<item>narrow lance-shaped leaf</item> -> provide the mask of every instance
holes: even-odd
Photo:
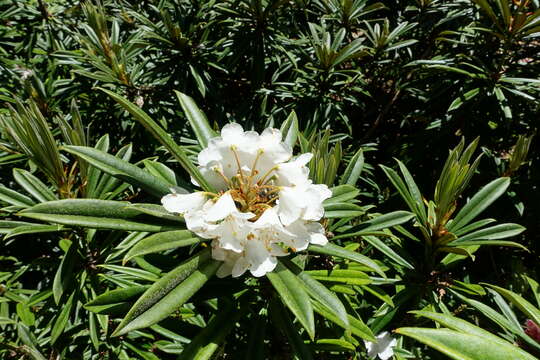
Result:
[[[414,217],[413,213],[405,211],[397,211],[378,216],[353,227],[346,232],[339,235],[335,236],[335,239],[346,238],[364,235],[365,234],[369,235],[369,233],[380,230],[389,228],[393,226],[401,224],[408,221]]]
[[[62,309],[57,317],[53,327],[51,331],[51,344],[54,344],[58,338],[63,332],[68,323],[71,310],[76,292],[73,292],[65,304],[63,304]]]
[[[274,298],[270,299],[269,316],[274,326],[282,332],[286,337],[294,353],[295,357],[301,360],[313,360],[313,356],[308,346],[305,344],[303,339],[296,328],[292,320],[280,301]]]
[[[522,226],[517,224],[509,223],[500,224],[486,228],[475,231],[460,237],[456,240],[452,242],[453,245],[457,245],[463,242],[477,240],[494,240],[506,238],[515,236],[523,232],[526,229]]]
[[[56,200],[57,196],[40,180],[29,172],[25,170],[21,169],[14,169],[13,174],[14,178],[17,182],[20,185],[29,193],[35,198],[42,202]]]
[[[529,302],[519,295],[511,291],[494,285],[488,284],[483,284],[495,290],[496,291],[517,307],[532,320],[537,324],[540,324],[540,309]]]
[[[212,128],[211,128],[205,115],[198,107],[195,102],[192,98],[180,92],[175,90],[175,93],[186,116],[192,128],[199,143],[203,148],[207,146],[210,139],[214,137],[218,136]]]
[[[483,337],[460,332],[443,328],[439,329],[421,328],[406,327],[397,329],[395,333],[411,337],[437,350],[453,359],[460,360],[506,360],[511,359],[530,360],[534,360],[537,358],[509,343],[505,344],[495,343]]]
[[[316,280],[291,261],[287,259],[281,259],[282,263],[294,273],[303,284],[306,290],[311,297],[320,303],[337,318],[343,328],[348,329],[349,327],[349,323],[346,310],[343,304],[335,294],[318,281]]]
[[[177,231],[163,232],[152,235],[140,241],[132,247],[124,257],[123,262],[124,263],[135,257],[151,253],[159,252],[180,247],[190,246],[199,243],[201,240],[193,235],[190,231],[184,230],[179,230]]]
[[[211,186],[202,175],[196,166],[191,161],[181,146],[176,144],[168,133],[164,130],[141,109],[123,97],[111,91],[102,88],[98,88],[107,94],[120,104],[123,108],[133,115],[146,129],[150,131],[161,144],[166,147],[169,151],[179,162],[184,168],[196,181],[205,191],[213,191]]]
[[[497,336],[487,331],[464,320],[448,314],[439,313],[428,311],[411,311],[413,314],[427,318],[432,320],[440,324],[453,330],[459,331],[463,333],[479,336],[484,338],[492,342],[504,345],[508,344],[508,342]]]
[[[276,268],[273,272],[266,273],[266,277],[268,278],[279,295],[283,303],[287,306],[300,322],[306,330],[310,337],[313,339],[315,335],[315,330],[313,309],[308,296],[303,286],[298,279],[293,273],[280,263],[279,262]]]
[[[136,210],[129,207],[130,203],[117,201],[90,199],[64,199],[39,204],[24,210],[19,213],[20,216],[71,226],[80,226],[89,228],[134,231],[142,231],[155,232],[180,229],[184,226],[179,223],[162,219],[158,222],[144,217],[139,210]]]
[[[504,193],[510,184],[510,179],[506,177],[502,177],[491,182],[485,186],[477,193],[469,201],[459,212],[455,217],[452,222],[448,224],[447,229],[448,231],[453,232],[457,231],[466,225],[482,212]]]
[[[333,244],[329,243],[324,246],[314,245],[310,245],[309,251],[321,254],[328,255],[350,260],[366,266],[372,269],[379,274],[384,277],[386,276],[380,267],[372,260],[368,257],[364,255],[354,252]]]
[[[360,148],[353,156],[350,161],[344,172],[340,182],[342,184],[350,185],[354,186],[357,182],[363,169],[364,165],[364,159],[363,150]]]
[[[79,157],[100,170],[123,181],[139,187],[158,197],[160,197],[170,192],[171,185],[163,181],[163,180],[136,166],[115,156],[95,148],[76,146],[63,146],[64,150]]]
[[[298,119],[296,113],[292,110],[287,119],[283,123],[280,128],[283,136],[283,140],[288,146],[294,147],[297,141],[298,137],[299,130],[298,125]]]
[[[214,275],[221,263],[210,260],[210,251],[206,249],[197,254],[164,276],[153,284],[136,302],[114,332],[115,337],[121,335],[133,330],[146,327],[154,324],[165,318],[176,309],[185,303],[193,294],[199,290],[210,277]]]
[[[231,304],[224,309],[219,308],[217,313],[210,321],[207,325],[186,347],[180,356],[181,359],[190,360],[208,360],[212,358],[214,354],[226,337],[231,331],[240,317],[245,314],[246,309],[237,309]]]

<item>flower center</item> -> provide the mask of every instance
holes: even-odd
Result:
[[[273,173],[276,168],[272,168],[257,180],[259,172],[256,168],[259,159],[264,152],[260,149],[251,167],[250,173],[242,169],[242,165],[239,160],[240,158],[234,146],[230,146],[233,153],[237,164],[237,173],[231,179],[227,179],[221,172],[221,176],[225,179],[232,197],[238,208],[241,212],[251,212],[257,215],[249,220],[253,222],[257,220],[262,214],[266,210],[275,206],[278,199],[279,186],[273,185]]]

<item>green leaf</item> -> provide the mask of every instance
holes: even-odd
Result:
[[[381,168],[385,173],[409,208],[413,212],[417,211],[416,203],[412,195],[404,182],[395,170],[392,169],[383,165],[380,165]],[[417,214],[418,218],[422,220],[421,214]]]
[[[27,222],[18,221],[14,221],[0,220],[0,234],[6,234],[10,232],[17,227],[30,226],[36,225],[35,224]]]
[[[324,216],[326,218],[341,218],[354,217],[358,217],[365,214],[365,209],[358,205],[345,202],[338,203],[334,203],[326,204],[324,206],[325,211]]]
[[[145,222],[132,220],[98,217],[71,215],[43,214],[26,212],[28,213],[21,213],[20,216],[26,217],[38,220],[71,226],[71,227],[78,226],[87,228],[100,229],[130,231],[157,232],[177,230],[181,229],[181,226],[159,224],[161,223]]]
[[[127,207],[131,210],[134,210],[143,214],[169,221],[185,223],[184,217],[168,212],[162,205],[142,203],[140,204],[132,204]]]
[[[463,94],[459,97],[455,99],[454,100],[450,105],[447,111],[449,112],[457,109],[462,106],[465,102],[473,98],[479,94],[480,90],[480,88],[477,88],[470,90]]]
[[[296,114],[293,110],[282,124],[280,128],[283,137],[283,141],[292,148],[294,147],[298,139],[299,128],[298,123],[298,119]]]
[[[494,285],[482,283],[484,285],[489,287],[493,289],[503,296],[512,303],[523,312],[526,316],[532,320],[537,324],[540,324],[540,309],[529,302],[519,295],[511,291]]]
[[[424,317],[428,318],[452,330],[458,331],[462,333],[469,334],[481,337],[487,340],[497,344],[506,345],[510,343],[497,336],[485,330],[466,321],[451,315],[447,314],[433,312],[427,311],[411,311],[413,314]]]
[[[224,309],[219,308],[216,315],[212,318],[206,326],[186,347],[180,356],[181,359],[192,360],[208,360],[214,357],[212,356],[231,331],[235,325],[237,321],[246,311],[242,309],[238,310],[231,304]]]
[[[521,244],[514,242],[510,241],[498,240],[471,240],[469,241],[463,241],[456,244],[456,243],[452,242],[447,245],[448,246],[473,246],[480,245],[478,246],[485,245],[498,246],[502,246],[517,247],[527,251],[529,250],[526,247]]]
[[[161,232],[150,236],[140,241],[132,247],[124,257],[123,262],[124,264],[131,259],[137,256],[145,255],[151,253],[159,252],[180,247],[190,246],[199,243],[201,240],[193,235],[190,231],[184,230],[179,230],[177,231]]]
[[[25,170],[21,169],[13,169],[13,175],[16,182],[35,198],[41,202],[52,201],[57,199],[56,195],[40,180],[29,172]]]
[[[364,166],[364,160],[363,149],[361,148],[356,152],[351,159],[344,172],[339,183],[353,186],[356,185]]]
[[[398,254],[391,248],[378,238],[374,236],[363,236],[362,239],[372,245],[375,249],[379,251],[398,264],[403,266],[409,269],[414,269],[413,265]]]
[[[300,360],[313,360],[313,356],[310,350],[301,337],[299,332],[291,319],[280,302],[279,302],[274,298],[270,299],[269,316],[275,328],[278,329],[286,336],[296,358]]]
[[[54,299],[56,304],[59,304],[63,293],[64,293],[71,283],[73,279],[73,268],[78,257],[76,247],[72,242],[70,245],[60,263],[60,265],[56,272],[53,282],[53,293]]]
[[[349,324],[349,328],[345,330],[350,330],[352,334],[368,341],[377,341],[373,333],[369,327],[364,323],[360,317],[354,317],[350,315],[347,315]],[[342,327],[343,327],[342,321],[336,317],[333,313],[329,311],[321,304],[317,302],[313,302],[313,307],[315,311],[322,316]]]
[[[91,147],[73,146],[64,146],[62,149],[83,159],[93,166],[106,173],[116,178],[143,189],[156,197],[161,197],[170,192],[171,185],[160,178],[155,176],[133,164],[100,150]]]
[[[33,326],[35,322],[35,316],[27,305],[23,303],[17,303],[16,308],[16,312],[20,319],[25,325],[29,326]]]
[[[153,282],[158,280],[159,278],[157,274],[143,269],[129,267],[116,265],[106,264],[101,264],[97,267],[113,271],[116,273],[128,275],[129,277],[133,277],[136,280],[145,280]]]
[[[335,352],[352,351],[356,351],[356,346],[344,340],[340,339],[317,339],[315,343],[311,345],[315,350],[320,351],[331,351]]]
[[[359,195],[360,191],[353,186],[349,185],[340,185],[335,187],[331,188],[332,193],[332,197],[324,201],[323,204],[325,206],[332,204],[345,202],[351,200],[355,198]]]
[[[266,274],[267,279],[268,278],[279,295],[282,302],[287,306],[300,322],[306,330],[310,337],[313,339],[315,335],[315,330],[313,310],[309,297],[299,279],[293,273],[280,263],[278,263],[276,269],[272,272]]]
[[[494,240],[506,238],[515,236],[523,232],[526,229],[522,226],[517,224],[509,223],[504,223],[506,224],[501,224],[479,230],[460,237],[449,244],[455,245],[459,245],[463,242],[468,242],[476,240]]]
[[[412,176],[405,165],[400,161],[396,159],[404,180],[407,186],[411,198],[414,202],[414,212],[418,217],[422,224],[427,224],[427,213],[425,205],[423,199],[422,195],[417,185]]]
[[[307,293],[315,300],[321,303],[327,311],[331,312],[339,322],[340,326],[348,330],[349,328],[349,323],[347,313],[343,304],[335,294],[326,287],[311,276],[290,260],[283,258],[279,260],[290,270],[294,273],[303,284]]]
[[[63,304],[62,308],[55,322],[51,331],[51,344],[54,344],[58,338],[63,332],[68,323],[71,310],[76,292],[73,292],[65,304]]]
[[[316,245],[309,245],[309,251],[321,254],[333,256],[350,260],[366,266],[379,274],[384,277],[386,277],[384,273],[380,267],[372,260],[368,257],[363,255],[346,249],[330,243],[329,243],[324,246]]]
[[[151,161],[146,158],[143,162],[146,170],[155,177],[159,178],[171,186],[177,187],[178,183],[177,180],[176,175],[172,169],[161,163],[156,161]]]
[[[150,287],[148,286],[130,286],[132,287],[116,289],[104,293],[98,296],[92,300],[83,305],[85,309],[96,312],[98,311],[94,311],[99,307],[106,305],[116,305],[127,301],[132,299],[136,296],[142,293]]]
[[[502,177],[491,182],[485,186],[471,198],[469,202],[465,205],[448,225],[447,230],[451,232],[456,232],[466,225],[482,212],[504,193],[510,184],[510,179],[507,177]]]
[[[372,281],[369,276],[365,273],[360,271],[352,270],[346,270],[337,269],[333,270],[315,270],[307,271],[305,272],[314,279],[321,281],[335,282],[350,285],[366,285],[372,283]]]
[[[191,127],[194,132],[197,139],[202,148],[207,147],[209,140],[219,135],[211,128],[205,115],[198,107],[195,102],[192,98],[180,92],[175,90],[175,93],[177,96],[181,106]]]
[[[169,230],[176,230],[183,227],[183,224],[162,220],[158,222],[153,219],[148,219],[142,216],[139,209],[133,209],[130,203],[117,201],[90,199],[64,199],[39,204],[20,212],[19,216],[71,226],[80,226],[89,228],[134,231],[140,231],[157,232]]]
[[[509,343],[503,344],[499,343],[495,343],[483,337],[451,330],[447,329],[440,329],[418,328],[406,327],[397,329],[395,333],[411,337],[437,350],[453,359],[460,360],[506,360],[511,359],[530,360],[534,360],[537,358]]]
[[[116,329],[113,335],[118,336],[134,330],[150,326],[162,320],[182,305],[205,284],[208,279],[214,275],[221,263],[216,261],[210,260],[210,251],[207,249],[197,254],[179,266],[168,273],[152,285],[136,302]]]
[[[141,109],[123,97],[111,91],[101,88],[97,88],[99,89],[107,94],[120,104],[122,107],[134,116],[136,120],[140,122],[162,145],[168,149],[171,154],[177,159],[182,166],[195,180],[205,191],[213,191],[212,187],[206,180],[195,165],[190,160],[182,147],[178,146],[173,140],[169,134],[164,130]]]
[[[22,210],[19,214],[32,213],[52,214],[65,215],[76,215],[98,217],[126,219],[135,217],[141,213],[128,208],[130,204],[129,202],[108,200],[88,199],[65,199],[63,200],[56,200],[38,204],[28,209]]]
[[[522,275],[522,276],[528,283],[530,287],[538,305],[539,308],[540,306],[540,284],[535,280],[525,275]]]
[[[413,213],[406,211],[397,211],[378,216],[370,220],[361,223],[353,227],[347,231],[341,234],[334,237],[334,239],[337,239],[353,237],[365,235],[371,235],[368,233],[380,230],[389,228],[393,226],[399,225],[408,221],[415,216]]]
[[[27,234],[42,233],[55,232],[67,230],[64,226],[60,225],[50,225],[34,224],[29,225],[19,226],[15,228],[8,232],[4,239],[8,239],[14,237]]]
[[[8,188],[0,184],[0,200],[8,203],[15,206],[28,207],[33,205],[36,203],[32,199],[15,191]]]
[[[500,313],[494,310],[488,306],[477,301],[472,299],[467,298],[455,292],[454,292],[457,296],[470,305],[475,308],[480,312],[498,325],[503,329],[510,332],[519,337],[533,347],[540,350],[540,344],[539,344],[529,336],[525,334],[520,324],[515,324]]]
[[[512,112],[510,106],[508,105],[508,101],[501,88],[496,86],[494,90],[495,95],[499,103],[500,107],[503,112],[504,115],[507,120],[512,120]]]

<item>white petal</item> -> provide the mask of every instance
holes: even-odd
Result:
[[[278,144],[280,143],[282,139],[282,135],[280,130],[279,129],[271,128],[267,128],[261,133],[260,138],[261,136],[261,142],[265,145]]]
[[[310,243],[322,246],[326,245],[328,242],[328,240],[325,235],[321,234],[312,234],[310,238]]]
[[[262,263],[252,265],[250,269],[251,274],[256,277],[261,277],[265,275],[266,273],[271,272],[274,270],[277,265],[277,259],[274,257],[270,256],[264,260]]]
[[[215,222],[221,220],[225,218],[233,213],[238,212],[238,210],[230,193],[231,192],[227,192],[221,196],[218,200],[208,211],[205,216],[205,221]]]
[[[315,189],[319,194],[321,201],[323,201],[327,199],[332,197],[332,192],[328,187],[327,185],[323,184],[317,184],[313,186]]]
[[[204,211],[200,210],[199,211],[186,213],[184,216],[188,230],[192,231],[200,237],[208,239],[214,238],[214,235],[211,234],[216,225],[208,223],[209,222],[204,221]]]
[[[259,277],[273,270],[277,264],[276,258],[271,255],[263,242],[254,239],[247,242],[246,245],[246,252],[245,252],[247,261],[250,263],[250,271],[254,276]]]
[[[213,146],[211,145],[206,148],[203,149],[198,155],[198,164],[201,166],[207,166],[209,163],[214,162],[219,162],[222,160],[222,156],[220,152],[219,153],[219,148],[215,145]],[[214,139],[214,143],[216,142]]]
[[[229,123],[222,127],[221,134],[222,139],[228,142],[231,142],[231,140],[236,139],[242,136],[244,133],[243,127],[240,124],[236,123]]]
[[[305,211],[302,217],[302,219],[306,220],[317,221],[323,217],[324,213],[324,208],[322,202],[327,198],[331,196],[331,192],[326,185],[318,184],[316,185],[310,185],[306,190],[303,195],[303,199],[305,206]]]
[[[219,278],[223,278],[228,276],[232,274],[232,270],[234,265],[234,263],[228,262],[224,262],[219,268],[216,273],[216,276]]]
[[[213,240],[211,244],[212,248],[212,258],[219,261],[226,261],[230,252],[225,250],[220,247],[219,242],[217,239]]]
[[[212,230],[211,234],[218,238],[221,247],[226,250],[231,250],[237,253],[243,252],[246,238],[251,229],[251,223],[243,219],[232,216],[228,216],[226,219],[216,226],[216,228]]]
[[[272,207],[272,208],[265,210],[261,216],[252,224],[256,228],[262,228],[272,226],[276,226],[281,227],[281,223],[278,214],[278,207]]]
[[[234,265],[232,269],[232,277],[238,277],[245,273],[249,266],[249,264],[246,258],[242,256],[241,258],[240,256]]]
[[[387,360],[391,358],[394,354],[392,347],[387,347],[382,351],[378,353],[379,358],[382,360]]]
[[[374,342],[372,342],[364,340],[365,348],[366,346],[367,353],[370,358],[373,358],[377,356],[378,355],[377,350],[377,349]]]
[[[214,161],[211,161],[206,167],[202,166],[199,167],[199,171],[200,171],[204,179],[217,190],[224,190],[228,188],[228,184],[220,173],[223,173],[222,164]],[[198,185],[200,184],[195,184]]]
[[[302,216],[304,206],[302,196],[302,191],[292,187],[284,187],[279,193],[279,217],[281,221],[285,226],[289,225],[298,219]]]
[[[179,213],[183,214],[187,212],[193,212],[201,209],[207,198],[205,194],[201,192],[194,192],[196,193],[184,194],[180,194],[174,193],[166,195],[161,199],[161,201],[164,207],[168,212],[172,212]]]
[[[298,220],[293,223],[287,226],[286,229],[293,236],[281,236],[281,241],[287,246],[291,248],[291,250],[295,252],[305,250],[309,246],[310,235],[305,225],[306,224],[303,220]]]
[[[319,245],[323,246],[327,244],[328,240],[325,235],[325,230],[323,226],[319,223],[317,222],[310,222],[306,224],[306,227],[310,234],[310,243]]]
[[[310,161],[313,156],[311,153],[306,153],[301,155],[294,160],[283,164],[279,164],[278,168],[276,172],[278,179],[278,185],[285,186],[302,186],[309,183],[309,169],[305,165]]]

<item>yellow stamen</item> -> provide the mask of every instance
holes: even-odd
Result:
[[[273,167],[258,181],[258,183],[256,184],[261,185],[266,184],[266,179],[271,173],[279,168],[279,165],[277,165]]]

